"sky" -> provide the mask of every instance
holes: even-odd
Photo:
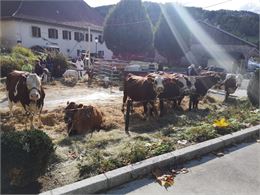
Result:
[[[260,0],[215,0],[211,1],[207,0],[144,0],[142,1],[147,1],[161,3],[171,2],[181,4],[185,6],[188,6],[201,7],[205,9],[212,10],[226,9],[231,10],[245,10],[254,12],[260,14]],[[118,3],[121,0],[85,0],[86,3],[92,7],[98,7],[98,6],[114,4]]]

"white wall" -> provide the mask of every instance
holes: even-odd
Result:
[[[102,32],[91,31],[92,37],[93,37],[92,42],[85,42],[85,34],[88,33],[88,30],[79,30],[75,28],[55,26],[56,25],[38,23],[34,22],[33,23],[25,21],[1,21],[1,28],[2,32],[1,34],[3,42],[6,41],[10,44],[10,47],[17,43],[18,40],[20,40],[22,45],[27,48],[37,45],[42,46],[46,46],[52,42],[57,44],[63,54],[69,57],[77,57],[77,50],[88,50],[88,44],[90,44],[90,53],[96,53],[96,48],[95,37],[98,37],[98,35],[102,35]],[[107,59],[111,59],[112,55],[111,51],[107,49],[105,43],[101,44],[102,43],[97,43],[97,47],[98,51],[104,51],[105,57]],[[48,37],[48,28],[54,28],[58,30],[58,39],[52,39]],[[32,26],[38,26],[41,30],[41,37],[39,38],[32,36]],[[84,35],[84,41],[78,42],[74,39],[74,32],[82,32]],[[71,40],[64,40],[62,36],[62,31],[64,30],[71,31]]]
[[[13,47],[17,42],[16,31],[17,33],[15,22],[13,21],[7,21],[3,20],[2,22],[0,19],[0,28],[1,26],[0,35],[1,44],[5,46],[5,47],[10,46],[8,47]]]

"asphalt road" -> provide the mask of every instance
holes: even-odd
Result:
[[[118,187],[106,192],[108,194],[130,194],[128,195],[143,194],[150,195],[154,194],[159,195],[170,194],[174,195],[185,194],[194,195],[192,194],[219,195],[260,195],[260,143],[253,142],[255,143],[244,143],[237,146],[225,150],[225,155],[221,157],[217,157],[212,154],[205,156],[199,160],[194,160],[184,164],[184,167],[188,168],[189,172],[185,174],[179,174],[174,179],[174,185],[166,189],[158,184],[152,176],[131,182]]]

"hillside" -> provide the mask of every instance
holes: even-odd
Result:
[[[222,29],[228,32],[238,36],[243,39],[258,45],[259,39],[259,15],[255,13],[246,11],[235,11],[225,10],[211,11],[200,8],[191,7],[187,7],[190,14],[197,20],[202,20],[206,22],[215,26],[219,26]],[[160,17],[161,12],[160,8],[160,4],[156,3],[148,2],[143,2],[144,5],[147,11],[153,25],[156,26],[157,23]],[[108,6],[102,6],[95,8],[104,18],[108,14],[110,9],[114,7],[114,5],[110,5]],[[169,4],[166,5],[169,6]]]

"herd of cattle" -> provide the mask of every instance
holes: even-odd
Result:
[[[227,99],[228,95],[234,92],[241,83],[243,78],[239,75],[219,73],[208,71],[203,71],[197,76],[187,76],[182,74],[174,73],[170,74],[165,72],[151,73],[146,76],[137,76],[132,74],[128,74],[124,81],[123,104],[122,109],[123,113],[127,99],[130,102],[142,102],[144,109],[144,115],[149,116],[153,113],[158,114],[155,104],[155,100],[159,99],[160,115],[163,115],[164,101],[171,101],[174,107],[181,104],[182,99],[186,96],[190,96],[189,109],[198,108],[198,103],[200,99],[206,95],[208,90],[215,85],[219,87],[224,85]],[[20,103],[24,109],[30,121],[31,128],[33,128],[33,118],[38,115],[40,121],[41,121],[40,116],[44,103],[45,93],[42,86],[40,77],[39,77],[34,73],[28,73],[20,71],[12,71],[7,77],[6,82],[6,86],[8,97],[8,103],[11,115],[13,114],[12,109],[14,103]],[[92,133],[94,129],[100,129],[102,126],[104,115],[100,110],[92,106],[86,106],[72,102],[69,102],[65,110],[65,115],[64,119],[68,129],[68,135],[76,134]]]

